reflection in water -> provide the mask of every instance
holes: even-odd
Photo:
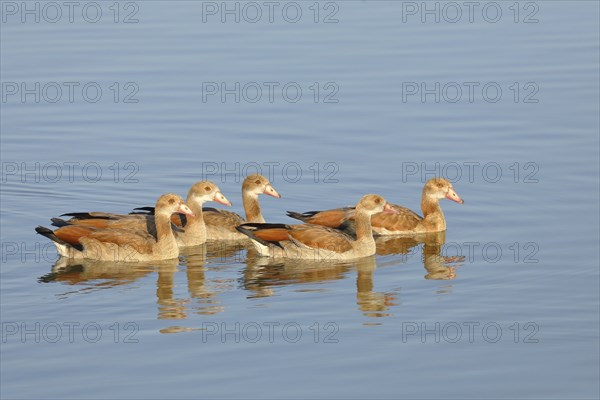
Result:
[[[376,256],[366,257],[355,261],[333,262],[312,262],[305,260],[274,260],[258,256],[249,249],[246,262],[247,266],[243,279],[243,288],[253,293],[250,297],[262,297],[274,295],[274,288],[278,286],[298,284],[315,283],[344,279],[353,268],[357,270],[357,301],[358,307],[366,316],[375,317],[389,316],[390,314],[383,312],[395,305],[396,293],[382,293],[373,291],[373,272],[376,268]]]
[[[448,264],[461,263],[465,260],[463,256],[448,257],[441,254],[446,240],[446,231],[442,232],[428,233],[410,236],[383,236],[376,238],[377,250],[377,255],[388,255],[393,254],[412,255],[417,252],[416,245],[423,244],[422,258],[423,266],[427,272],[424,279],[441,280],[451,280],[456,278],[456,268],[462,264],[450,265]]]
[[[221,305],[217,295],[227,289],[220,281],[215,279],[207,281],[206,276],[207,269],[206,265],[209,260],[213,263],[223,262],[237,258],[239,251],[243,248],[240,243],[232,242],[209,242],[204,245],[184,250],[182,250],[183,262],[187,267],[186,271],[188,292],[191,298],[196,300],[193,304],[194,312],[201,315],[213,315],[224,311],[224,307]]]
[[[212,269],[220,269],[217,263],[238,258],[238,254],[243,247],[241,243],[233,242],[214,242],[181,250],[182,260],[177,259],[147,263],[133,263],[121,264],[88,260],[73,260],[61,257],[57,261],[49,273],[39,278],[39,282],[59,282],[70,285],[79,286],[76,290],[71,290],[59,295],[65,296],[118,286],[131,284],[137,280],[154,272],[157,273],[156,290],[158,319],[186,319],[191,308],[196,314],[212,315],[223,311],[224,307],[219,302],[217,296],[221,292],[233,289],[233,283],[217,279],[207,282],[205,275],[207,270],[206,264],[210,263]],[[177,283],[176,279],[180,261],[186,267],[187,289],[189,297],[176,297]]]
[[[274,294],[273,288],[277,286],[307,283],[317,283],[340,279],[344,278],[350,269],[352,264],[348,262],[329,262],[321,263],[308,260],[291,260],[272,259],[265,257],[260,257],[254,249],[248,249],[246,261],[247,266],[243,278],[242,287],[251,292],[250,298],[270,296]]]
[[[392,306],[397,306],[395,302],[397,293],[395,292],[389,293],[373,292],[373,272],[376,267],[375,256],[370,256],[362,259],[356,262],[357,276],[357,304],[365,316],[374,317],[384,317],[392,315],[385,312]]]
[[[157,288],[156,292],[158,308],[158,319],[184,319],[188,317],[185,310],[187,299],[177,298],[174,297],[175,279],[174,275],[177,270],[177,264],[158,269]]]
[[[236,261],[241,262],[240,251],[251,247],[250,240],[243,239],[245,240],[217,241],[210,241],[205,244],[206,248],[206,258],[214,262],[226,262],[231,263],[231,261]]]
[[[376,254],[381,256],[386,255],[398,254],[407,255],[413,255],[417,251],[416,246],[420,243],[416,236],[379,236],[375,238],[376,244]]]
[[[122,285],[128,285],[149,274],[162,266],[169,268],[176,267],[178,262],[176,259],[149,263],[126,263],[122,264],[110,262],[86,260],[73,260],[68,258],[60,257],[52,267],[51,272],[39,278],[39,282],[59,282],[70,285],[85,285],[82,289],[74,290],[61,294],[64,296],[75,293],[87,292],[105,288],[111,288]]]
[[[49,273],[40,278],[40,282],[57,282],[80,287],[60,295],[65,296],[129,284],[156,271],[157,318],[167,320],[184,320],[191,313],[202,315],[213,315],[224,311],[225,307],[219,299],[219,294],[234,290],[235,279],[215,277],[207,278],[207,273],[228,272],[232,266],[241,264],[244,256],[246,265],[241,278],[241,286],[250,293],[249,298],[274,296],[277,286],[319,283],[345,279],[354,268],[357,272],[356,285],[356,302],[359,310],[367,317],[381,317],[390,316],[389,309],[397,304],[398,290],[387,293],[373,291],[373,274],[377,266],[375,256],[367,257],[354,261],[320,263],[303,260],[275,260],[258,256],[252,246],[242,253],[245,243],[241,242],[211,242],[182,250],[180,259],[149,263],[119,264],[105,262],[73,260],[60,258]],[[397,254],[409,256],[418,254],[418,245],[423,245],[422,260],[426,272],[425,279],[450,280],[456,278],[456,267],[449,264],[465,261],[463,257],[444,257],[442,252],[445,241],[445,231],[414,236],[380,237],[376,239],[378,256]],[[180,265],[185,267],[188,296],[177,296],[178,285],[177,280]],[[187,331],[194,328],[172,326],[161,331],[176,332]],[[313,288],[297,290],[308,291],[326,290]],[[451,290],[449,285],[443,292]]]

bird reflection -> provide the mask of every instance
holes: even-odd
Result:
[[[371,317],[386,317],[392,315],[387,312],[391,306],[396,306],[396,292],[389,293],[377,292],[373,291],[373,272],[376,268],[375,256],[370,256],[357,261],[355,266],[357,271],[357,278],[356,282],[357,290],[357,304],[363,315]]]
[[[246,261],[247,266],[242,279],[242,287],[252,293],[249,297],[262,297],[274,295],[274,288],[278,286],[307,283],[319,283],[334,280],[338,280],[344,278],[351,268],[353,264],[346,262],[328,262],[324,263],[307,260],[302,260],[286,259],[284,260],[261,257],[252,249],[248,249]]]
[[[226,268],[235,260],[243,247],[241,243],[231,242],[210,242],[203,245],[181,249],[181,260],[154,261],[150,263],[126,263],[122,264],[87,260],[76,260],[60,257],[52,267],[50,272],[37,279],[43,283],[58,282],[77,288],[58,295],[62,297],[130,284],[153,273],[157,274],[156,288],[157,310],[157,319],[172,319],[177,320],[186,319],[190,312],[206,315],[216,314],[224,310],[218,299],[219,293],[233,289],[235,280],[228,281],[216,279],[206,280],[207,263],[214,270]],[[188,296],[176,296],[178,284],[176,278],[179,271],[179,265],[185,266]]]
[[[40,282],[59,282],[70,285],[76,285],[87,284],[86,288],[80,291],[89,291],[95,289],[109,288],[124,285],[128,285],[143,277],[148,275],[159,267],[177,265],[177,260],[156,261],[149,263],[118,263],[101,261],[85,260],[75,260],[63,257],[60,257],[52,267],[50,272],[37,279]]]
[[[186,308],[187,299],[177,298],[174,297],[175,279],[174,275],[177,270],[177,263],[174,265],[169,265],[158,269],[157,287],[156,292],[158,308],[158,319],[184,319],[187,317]]]
[[[424,278],[434,280],[452,280],[456,278],[456,267],[460,266],[464,260],[464,256],[458,256],[450,257],[442,255],[443,247],[446,241],[446,231],[441,232],[427,233],[409,236],[381,236],[376,238],[377,252],[378,255],[386,255],[399,254],[408,257],[418,253],[417,245],[423,244],[422,257],[422,262],[424,267],[427,272]]]
[[[305,260],[276,260],[260,257],[249,249],[246,261],[247,265],[242,282],[243,288],[251,292],[250,298],[271,296],[275,294],[275,288],[282,286],[324,282],[344,279],[353,269],[357,271],[356,285],[357,289],[357,305],[365,316],[374,317],[390,316],[387,312],[391,306],[395,306],[396,292],[390,293],[373,292],[373,272],[376,268],[376,257],[372,256],[353,261],[337,262],[313,262]],[[319,291],[320,289],[314,287],[310,288],[299,289],[299,291]]]
[[[297,291],[325,291],[325,286],[320,287],[313,285],[345,279],[356,269],[356,303],[359,311],[368,317],[384,317],[392,315],[390,309],[397,305],[399,289],[389,292],[374,291],[373,274],[377,267],[377,257],[373,256],[353,261],[319,263],[302,260],[275,260],[258,256],[252,247],[245,248],[245,242],[209,242],[203,245],[182,249],[180,259],[146,263],[131,263],[121,264],[105,262],[59,258],[49,273],[39,278],[39,282],[59,282],[74,288],[58,295],[64,296],[129,285],[153,273],[157,274],[156,289],[157,319],[182,320],[188,318],[190,314],[213,315],[223,312],[225,307],[220,298],[220,294],[234,290],[236,286],[236,278],[230,278],[232,265],[247,264],[238,279],[241,287],[249,293],[248,298],[266,297],[275,295],[277,288],[286,285],[299,285]],[[411,257],[417,257],[422,244],[421,260],[426,272],[424,279],[451,280],[456,278],[456,269],[464,260],[463,256],[447,257],[442,254],[446,240],[445,231],[411,236],[389,236],[376,238],[377,256],[400,255],[407,261]],[[178,280],[184,277],[178,273],[184,268],[188,291],[185,296],[178,293]],[[181,332],[189,328],[174,326],[164,329],[165,332]],[[398,265],[398,259],[388,260],[380,258],[380,268],[391,262]],[[441,291],[451,290],[450,285]],[[219,276],[222,272],[226,277]]]
[[[213,262],[224,262],[231,263],[231,261],[241,261],[240,251],[252,246],[249,246],[249,240],[232,240],[230,241],[210,241],[206,242],[206,257]]]
[[[236,258],[241,248],[239,244],[222,242],[209,242],[204,245],[182,250],[183,260],[183,264],[186,265],[187,288],[191,299],[196,299],[192,308],[196,314],[205,315],[213,315],[222,312],[225,308],[221,304],[218,298],[218,294],[226,290],[217,280],[206,280],[207,264],[215,264],[215,269],[218,269],[217,263]]]

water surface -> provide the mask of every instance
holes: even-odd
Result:
[[[440,22],[420,9],[421,2],[347,1],[320,2],[316,24],[314,3],[297,3],[303,18],[275,13],[272,24],[265,13],[253,24],[253,14],[221,17],[221,2],[120,2],[118,20],[110,3],[101,3],[102,18],[75,13],[71,24],[66,9],[56,23],[48,22],[55,14],[41,14],[39,23],[2,3],[1,44],[1,240],[2,244],[1,293],[2,328],[1,391],[2,398],[367,398],[599,398],[599,210],[599,57],[598,2],[519,2],[517,21],[513,2],[496,2],[503,14],[495,23],[491,7],[484,19],[482,2],[469,23],[465,7],[456,23],[447,2],[439,2]],[[465,205],[442,201],[448,232],[423,238],[395,238],[378,243],[378,255],[353,262],[312,264],[263,260],[237,245],[212,244],[187,251],[177,262],[134,266],[85,263],[66,265],[34,228],[65,212],[91,210],[126,212],[137,206],[152,204],[161,192],[186,193],[193,181],[213,179],[241,213],[240,185],[244,175],[260,169],[284,198],[260,198],[267,221],[291,223],[285,210],[303,211],[354,204],[364,193],[378,193],[418,212],[423,181],[437,174],[451,178]],[[228,7],[250,13],[247,3],[228,2]]]

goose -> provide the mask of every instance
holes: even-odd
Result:
[[[197,246],[206,242],[207,234],[203,216],[203,204],[208,201],[213,201],[224,205],[231,206],[229,201],[215,184],[209,181],[199,181],[189,189],[186,201],[194,215],[190,216],[175,214],[170,218],[175,227],[175,237],[179,247]],[[56,218],[52,219],[54,226],[76,225],[103,228],[138,229],[145,230],[151,234],[156,236],[154,221],[154,207],[145,207],[146,213],[142,214],[116,214],[100,212],[80,213],[69,213],[61,215],[73,217],[66,221]]]
[[[422,193],[421,207],[423,217],[405,207],[393,204],[389,205],[397,212],[392,214],[388,213],[376,213],[371,219],[373,232],[378,235],[390,235],[437,232],[446,231],[446,221],[438,201],[444,198],[454,201],[460,204],[464,204],[464,200],[456,193],[450,181],[439,177],[428,180],[424,186]],[[321,211],[311,211],[303,213],[288,211],[287,216],[312,224],[345,229],[349,228],[355,218],[355,209],[350,207]]]
[[[252,174],[245,178],[242,185],[242,200],[245,213],[245,218],[234,212],[212,208],[204,208],[204,216],[207,232],[207,237],[211,240],[244,240],[248,238],[245,235],[237,231],[236,227],[246,222],[253,223],[266,223],[259,206],[258,195],[265,194],[277,198],[281,198],[281,196],[272,186],[268,179],[262,175],[258,174]]]
[[[397,212],[380,195],[370,194],[362,197],[355,208],[356,234],[356,240],[342,231],[328,227],[310,224],[291,225],[279,224],[246,223],[238,226],[237,230],[250,238],[259,255],[280,258],[301,259],[318,261],[335,260],[348,260],[373,255],[377,251],[371,228],[371,215],[382,212],[389,213]]]
[[[156,203],[154,220],[156,236],[143,229],[103,228],[81,225],[65,225],[53,231],[42,226],[35,227],[36,232],[52,240],[60,256],[76,259],[89,259],[101,261],[122,262],[137,262],[172,259],[179,257],[179,250],[171,226],[171,216],[175,213],[182,213],[193,218],[193,213],[180,196],[170,193],[160,196]]]

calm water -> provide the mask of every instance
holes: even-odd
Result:
[[[1,46],[1,242],[2,398],[199,398],[599,398],[599,54],[598,3],[590,1],[480,2],[473,10],[455,3],[424,3],[380,1],[278,2],[271,11],[261,3],[157,1],[78,3],[69,16],[69,7],[27,1],[28,15],[23,3],[2,1]],[[343,264],[275,263],[256,258],[241,247],[212,244],[191,250],[174,263],[135,266],[57,263],[56,251],[33,228],[64,212],[90,210],[129,211],[132,207],[152,204],[161,192],[185,193],[192,183],[205,177],[215,181],[241,212],[240,178],[259,168],[284,198],[261,198],[266,220],[289,223],[285,210],[302,211],[353,204],[365,193],[375,193],[418,211],[422,182],[436,174],[451,178],[465,205],[442,201],[448,225],[446,234],[378,242],[378,256]]]

